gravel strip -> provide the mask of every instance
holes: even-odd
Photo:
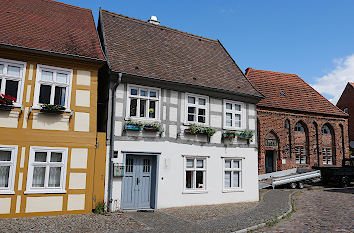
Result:
[[[54,216],[36,217],[17,218],[5,219],[0,219],[0,232],[117,232],[138,230],[142,230],[146,228],[145,226],[130,218],[126,215],[121,213],[114,213],[107,215],[87,214]]]

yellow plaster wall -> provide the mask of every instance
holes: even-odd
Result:
[[[104,161],[105,155],[103,151],[96,148],[97,134],[96,129],[97,113],[97,81],[98,70],[101,65],[96,62],[84,62],[72,59],[36,54],[28,52],[18,51],[0,48],[0,58],[26,62],[26,70],[22,103],[22,108],[15,108],[9,112],[0,112],[0,145],[18,145],[18,151],[14,189],[15,194],[7,195],[0,195],[0,218],[81,213],[90,213],[93,207],[93,198],[94,176],[95,169],[104,173],[104,162],[99,169],[95,167],[95,161]],[[56,147],[68,147],[67,171],[66,176],[66,194],[24,194],[26,188],[29,154],[31,146]],[[70,109],[74,111],[72,117],[69,112],[59,116],[44,115],[37,110],[30,110],[33,104],[36,74],[38,64],[69,69],[73,69],[73,74]],[[78,126],[75,121],[75,112],[85,116],[86,122]],[[85,182],[81,186],[74,183],[83,178]],[[90,99],[82,101],[76,93]],[[105,140],[101,136],[100,144],[105,148]],[[76,101],[81,106],[75,106]],[[95,192],[102,193],[103,189]],[[102,187],[101,184],[94,187]],[[75,185],[70,187],[70,183]]]

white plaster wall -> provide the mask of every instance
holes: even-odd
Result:
[[[175,122],[177,121],[177,108],[175,107],[170,107],[169,120]]]
[[[217,112],[222,112],[222,107],[223,107],[222,103],[223,104],[221,99],[219,99],[209,98],[210,104],[209,103],[210,109],[210,111]]]
[[[211,127],[222,128],[222,116],[220,115],[210,115],[210,125]]]
[[[90,128],[90,114],[88,113],[80,112],[76,112],[75,115],[75,123],[74,130],[77,131],[85,132],[89,132]]]
[[[19,195],[17,196],[16,205],[16,213],[20,213],[21,201],[21,195]]]
[[[129,151],[162,153],[159,157],[158,174],[158,181],[157,204],[158,208],[165,208],[169,207],[214,204],[238,202],[259,201],[258,186],[258,169],[257,150],[254,148],[231,148],[189,145],[166,142],[121,141],[115,142],[115,148],[119,153],[117,161],[122,162],[123,155],[120,151]],[[184,170],[183,163],[184,159],[183,155],[208,156],[207,163],[207,169],[206,180],[207,192],[196,194],[188,194],[184,193]],[[243,157],[242,164],[243,169],[242,172],[242,191],[223,193],[223,180],[222,176],[223,170],[223,162],[222,157]],[[114,179],[113,186],[113,199],[120,204],[122,179]]]
[[[77,85],[85,85],[89,86],[91,82],[91,73],[90,71],[78,70],[77,71]]]
[[[178,104],[178,92],[176,91],[171,91],[170,94],[170,103],[173,104]]]
[[[18,124],[19,114],[21,112],[13,110],[12,110],[10,111],[0,111],[0,127],[15,128],[17,128]]]
[[[86,187],[86,173],[70,173],[69,182],[69,189],[85,189]]]
[[[87,164],[88,150],[87,148],[73,148],[71,152],[71,156],[70,167],[72,168],[85,169],[87,168]]]
[[[36,112],[32,112],[33,116],[33,121],[32,128],[35,129],[54,130],[59,130],[68,131],[69,129],[69,116],[68,114],[58,115],[49,115]]]
[[[248,112],[249,116],[256,116],[257,114],[256,109],[256,105],[254,104],[250,104],[248,105],[249,107]]]
[[[69,194],[68,197],[67,210],[84,210],[85,208],[85,194]]]
[[[27,197],[26,200],[26,208],[25,213],[32,212],[45,212],[58,211],[62,211],[63,203],[63,197],[61,196],[50,196],[46,197]]]
[[[89,107],[90,107],[90,91],[86,90],[76,90],[76,106]]]
[[[11,203],[11,198],[1,198],[0,196],[0,214],[8,214],[10,213]]]

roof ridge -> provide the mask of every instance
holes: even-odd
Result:
[[[43,1],[50,2],[61,5],[68,7],[74,8],[87,11],[90,12],[92,12],[92,10],[87,8],[84,8],[72,5],[65,3],[52,0],[40,0]]]
[[[256,71],[260,71],[264,72],[273,73],[281,74],[294,75],[298,77],[300,77],[296,74],[290,73],[279,72],[275,71],[264,70],[256,69],[249,67],[250,68],[246,68],[248,69]]]
[[[157,25],[138,19],[120,14],[106,10],[103,9],[101,10],[110,14],[134,21],[138,22],[136,23],[141,23],[146,25],[159,28],[163,28],[167,30],[168,30],[188,36],[201,39],[212,42],[218,43],[218,40],[212,39],[205,37],[193,34],[187,32],[181,31],[177,29],[161,25]]]

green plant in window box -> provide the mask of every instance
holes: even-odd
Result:
[[[222,135],[223,138],[226,139],[232,140],[233,139],[237,136],[237,132],[236,131],[232,131],[226,130],[228,131],[225,131]]]
[[[149,108],[149,113],[151,113],[151,114],[155,112],[156,111],[152,108]]]
[[[64,112],[66,108],[65,107],[61,105],[51,104],[42,104],[41,107],[41,112],[52,113],[60,114]]]
[[[143,128],[144,131],[148,131],[153,132],[161,131],[162,127],[162,126],[160,123],[156,122],[147,122],[149,123],[144,123]]]
[[[190,134],[195,135],[199,134],[206,135],[209,137],[210,137],[215,134],[216,130],[215,129],[210,127],[200,126],[195,124],[191,124],[188,129],[185,129],[185,134]]]
[[[245,131],[238,132],[237,135],[239,139],[251,139],[253,136],[253,131],[247,130],[243,130]]]
[[[145,125],[142,122],[138,121],[134,121],[130,119],[128,119],[125,123],[125,130],[127,130],[140,131],[142,126]]]

